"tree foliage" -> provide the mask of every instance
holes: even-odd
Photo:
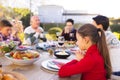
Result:
[[[26,8],[13,8],[13,11],[19,15],[21,15],[23,17],[29,14],[30,12],[30,10]]]
[[[116,19],[112,18],[110,18],[110,21],[111,25],[110,26],[112,31],[115,32],[119,32],[120,34],[120,18]]]
[[[0,19],[8,19],[9,20],[16,19],[16,18],[22,21],[24,26],[25,26],[25,27],[29,25],[30,19],[30,14],[31,14],[29,9],[25,8],[17,8],[5,7],[1,5],[0,6]]]

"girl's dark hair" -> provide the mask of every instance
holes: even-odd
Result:
[[[72,22],[70,23],[74,24],[74,20],[72,19],[68,19],[67,18],[66,23],[68,22]]]
[[[12,27],[12,24],[7,20],[0,20],[0,27],[7,27],[5,26],[9,27]]]
[[[80,36],[85,37],[87,36],[90,37],[91,40],[93,44],[97,44],[98,49],[100,53],[104,60],[104,65],[107,73],[106,78],[109,79],[110,79],[111,73],[112,72],[110,59],[109,52],[107,46],[104,32],[100,29],[97,29],[94,25],[90,24],[86,24],[84,25],[77,30],[79,31],[77,31]]]
[[[104,30],[106,31],[108,29],[109,25],[109,18],[105,17],[107,16],[97,15],[99,16],[93,17],[93,19],[96,23],[97,25],[101,24],[102,25]]]

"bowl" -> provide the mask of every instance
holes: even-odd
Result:
[[[11,53],[7,53],[6,52],[5,57],[12,62],[14,63],[12,64],[21,65],[30,65],[34,63],[35,61],[39,60],[39,55],[38,57],[34,57],[30,59],[26,57],[24,57],[20,59],[21,58],[16,58],[12,56],[11,57]],[[34,53],[40,54],[38,52],[34,51],[29,51],[33,54],[36,54]],[[14,54],[15,54],[15,53],[14,52]]]
[[[54,54],[57,58],[65,59],[69,57],[71,54],[69,51],[55,51]]]

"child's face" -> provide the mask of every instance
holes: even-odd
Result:
[[[5,36],[9,36],[11,32],[11,27],[4,27],[0,29],[1,33]]]
[[[85,48],[86,42],[84,38],[82,37],[77,33],[76,35],[77,39],[76,45],[77,44],[79,48],[79,49],[84,50],[85,50]]]

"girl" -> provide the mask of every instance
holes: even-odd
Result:
[[[76,32],[77,42],[78,47],[82,50],[80,51],[87,51],[84,54],[79,51],[75,51],[76,57],[77,58],[68,63],[62,66],[60,70],[59,71],[59,76],[61,77],[65,77],[70,76],[76,74],[82,74],[82,79],[80,80],[105,80],[110,79],[111,73],[111,63],[110,61],[108,49],[106,44],[104,32],[100,29],[98,29],[94,26],[91,24],[86,24],[84,25],[78,29],[77,34]]]
[[[109,25],[109,18],[108,18],[105,16],[99,15],[93,18],[93,25],[95,25],[97,29],[98,28],[99,28],[103,30],[105,34],[108,48],[109,50],[111,62],[113,74],[119,76],[120,76],[120,62],[119,64],[120,58],[120,42],[114,34],[110,31],[107,30],[110,28]]]

